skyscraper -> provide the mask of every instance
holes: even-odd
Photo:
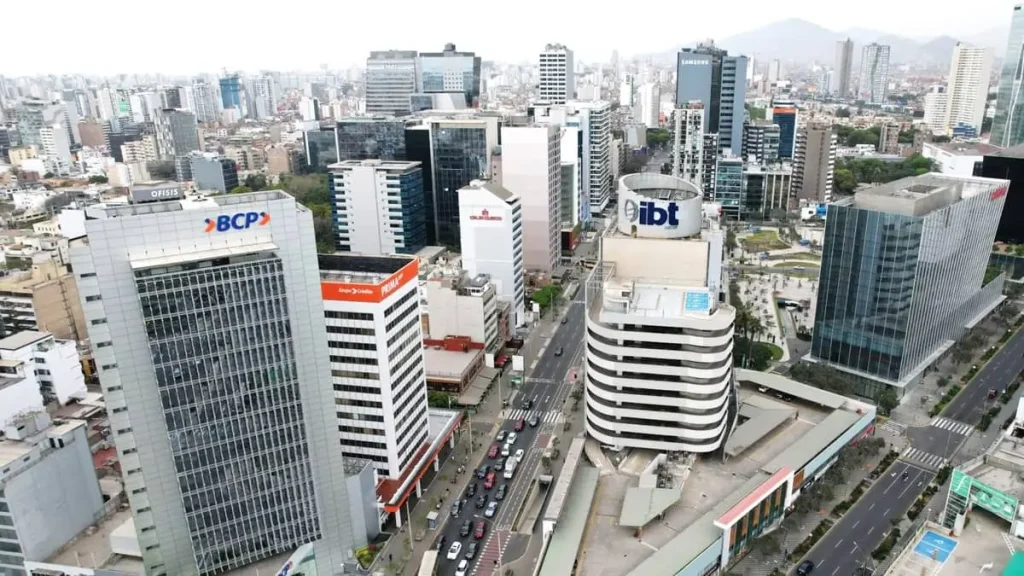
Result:
[[[694,101],[674,110],[672,122],[673,131],[672,162],[672,175],[698,186],[703,186],[704,176],[703,168],[704,122],[704,111],[702,102]]]
[[[539,100],[556,104],[563,104],[575,98],[574,60],[572,50],[561,44],[547,44],[539,57]]]
[[[406,160],[405,130],[406,122],[401,119],[386,117],[359,117],[355,118],[345,118],[338,121],[336,125],[337,157],[339,161],[350,160]]]
[[[201,149],[195,115],[184,110],[164,109],[157,112],[155,119],[157,142],[157,153],[161,160],[172,160],[177,157],[186,155],[190,152]]]
[[[958,41],[954,49],[951,61],[947,87],[948,102],[946,107],[944,123],[949,131],[960,125],[972,126],[980,135],[989,90],[992,62],[992,50],[985,48],[972,46]]]
[[[1024,54],[1024,5],[1014,5],[1007,47],[1000,75],[995,116],[993,120],[990,142],[998,146],[1011,147],[1024,143],[1024,99],[1021,95],[1022,81],[1024,77],[1024,63],[1021,58]]]
[[[887,100],[890,46],[873,43],[863,47],[862,55],[859,90],[859,96],[864,98],[868,104],[884,104]]]
[[[332,575],[366,539],[366,531],[352,522],[343,456],[338,444],[337,420],[311,213],[282,191],[269,191],[204,199],[95,207],[97,218],[86,220],[86,239],[74,243],[70,252],[113,432],[146,574],[212,576],[314,543],[319,572]]]
[[[224,109],[237,108],[241,114],[242,106],[242,88],[240,79],[238,74],[222,77],[219,82],[221,95],[222,106]]]
[[[417,92],[419,59],[416,51],[393,50],[391,51],[372,51],[366,63],[366,113],[398,116],[410,114],[410,96]]]
[[[772,115],[772,122],[779,127],[779,135],[778,158],[788,160],[793,158],[795,147],[795,140],[798,127],[798,111],[795,105],[791,103],[775,102],[773,106]]]
[[[218,121],[219,117],[216,96],[216,89],[214,85],[202,80],[195,80],[191,86],[193,106],[193,110],[198,121],[202,123],[209,123]]]
[[[744,106],[746,90],[747,60],[746,56],[729,56],[727,52],[710,44],[700,44],[696,49],[685,48],[677,54],[677,66],[676,107],[681,107],[693,100],[701,101],[705,108],[705,130],[709,133],[718,133],[718,150],[731,149],[738,154],[742,139],[742,130],[745,111]]]
[[[838,144],[838,138],[831,126],[823,123],[813,122],[799,128],[797,134],[794,152],[792,189],[798,199],[814,202],[828,202],[832,200],[835,163]]]
[[[660,110],[660,89],[657,83],[650,82],[644,84],[638,89],[639,103],[635,116],[637,121],[649,128],[656,128],[659,126]]]
[[[559,127],[549,124],[531,126],[502,128],[502,186],[520,197],[522,206],[523,228],[524,264],[527,270],[549,273],[554,269],[561,254],[559,236],[561,221],[559,196],[561,188],[561,140]]]
[[[457,52],[455,44],[447,43],[442,52],[424,52],[419,54],[416,85],[424,94],[462,94],[466,107],[479,107],[481,76],[481,59],[472,52]]]
[[[419,162],[372,160],[345,160],[330,166],[331,173],[329,183],[333,224],[335,232],[335,249],[340,252],[350,252],[367,256],[378,256],[398,254],[414,254],[426,245],[426,221],[422,170]]]
[[[1006,180],[949,177],[931,173],[871,188],[835,202],[828,209],[810,357],[856,376],[857,394],[876,399],[888,389],[901,396],[920,382],[923,371],[957,340],[975,319],[1001,301],[1002,281],[982,286],[1008,185]]]
[[[835,61],[834,68],[834,75],[831,82],[832,92],[835,97],[841,99],[847,98],[850,94],[850,84],[853,60],[853,42],[849,37],[848,39],[836,43]]]

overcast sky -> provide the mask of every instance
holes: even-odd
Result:
[[[661,51],[704,38],[720,39],[782,19],[802,18],[836,31],[858,26],[915,38],[929,38],[943,34],[969,36],[988,29],[1009,27],[1013,0],[966,0],[927,1],[859,0],[855,2],[733,0],[729,2],[658,0],[639,2],[566,0],[549,2],[425,2],[421,0],[324,0],[229,2],[222,0],[179,0],[171,3],[148,0],[90,3],[78,0],[6,1],[1,12],[5,50],[0,55],[0,75],[29,75],[55,73],[111,74],[121,72],[195,73],[232,69],[314,70],[323,64],[335,69],[363,63],[370,49],[441,50],[446,41],[488,59],[509,62],[532,61],[546,42],[564,42],[585,62],[608,61],[614,48],[623,56]]]

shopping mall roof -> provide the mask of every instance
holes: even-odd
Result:
[[[773,474],[783,468],[790,468],[796,470],[803,468],[805,464],[826,448],[840,436],[861,419],[862,414],[844,410],[836,410],[830,414],[815,427],[762,467],[762,470]]]
[[[794,417],[796,410],[788,407],[779,409],[764,409],[745,402],[740,406],[740,416],[747,419],[735,429],[729,437],[725,449],[727,456],[737,456],[766,436],[786,421]]]
[[[735,369],[737,380],[741,382],[749,382],[755,385],[793,396],[804,401],[832,409],[839,409],[849,400],[844,396],[801,383],[781,375],[771,373],[745,369]]]
[[[574,477],[568,499],[558,523],[558,529],[552,533],[548,549],[544,557],[539,576],[563,576],[572,573],[582,540],[600,476],[600,472],[592,466],[580,466]]]
[[[680,500],[680,489],[629,487],[626,492],[620,514],[619,525],[630,527],[642,527]]]

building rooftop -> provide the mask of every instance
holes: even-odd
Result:
[[[16,333],[0,340],[0,350],[18,350],[41,340],[52,337],[52,333],[27,330]]]
[[[945,143],[925,143],[925,145],[937,147],[946,152],[960,156],[970,156],[999,155],[999,153],[1005,149],[991,144],[979,142],[947,142]]]
[[[241,205],[262,203],[293,198],[282,190],[268,190],[257,192],[238,194],[221,195],[210,197],[189,197],[178,200],[162,202],[136,204],[112,205],[96,205],[91,208],[103,211],[107,218],[135,216],[221,207],[229,209]]]
[[[328,170],[336,170],[349,169],[357,167],[370,167],[387,170],[402,171],[410,170],[421,167],[421,162],[417,161],[401,161],[370,159],[364,160],[346,160],[328,165]]]
[[[506,202],[510,202],[519,199],[518,195],[508,190],[499,184],[491,181],[474,180],[469,184],[460,190],[475,190],[479,189],[486,190],[498,198]]]
[[[479,355],[485,352],[481,349],[475,349],[471,348],[464,352],[446,350],[442,347],[432,346],[425,346],[424,351],[424,362],[427,378],[459,380],[465,375]]]
[[[836,203],[862,209],[914,217],[921,217],[982,193],[993,191],[999,182],[993,179],[958,177],[947,176],[933,173],[905,178],[886,184],[869,188],[859,191],[851,198],[846,198]]]
[[[351,283],[379,284],[398,272],[411,263],[416,261],[415,257],[398,255],[390,256],[366,256],[340,253],[338,254],[318,254],[318,262],[321,278],[328,281],[339,281]]]

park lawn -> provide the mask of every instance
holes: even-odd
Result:
[[[753,233],[740,240],[746,250],[756,252],[789,248],[791,246],[781,241],[776,231],[772,230],[765,230],[759,232]]]
[[[812,269],[816,270],[820,268],[820,264],[812,262],[799,261],[795,260],[790,260],[788,261],[782,261],[777,263],[774,267],[779,268],[793,268],[799,266],[808,269]]]
[[[765,342],[758,342],[754,345],[761,346],[768,348],[771,352],[771,361],[778,361],[782,359],[783,354],[783,350],[777,345],[771,343]]]
[[[814,252],[807,252],[795,253],[789,252],[791,253],[777,254],[769,254],[767,260],[794,260],[821,261],[821,255]]]

